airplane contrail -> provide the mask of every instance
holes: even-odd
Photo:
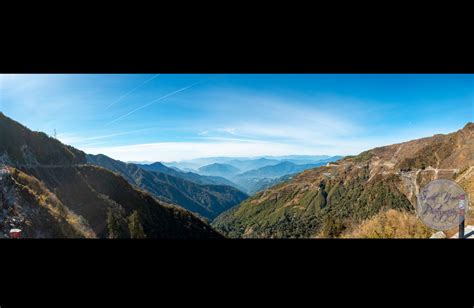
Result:
[[[151,127],[149,128],[141,129],[137,130],[133,130],[122,132],[104,135],[89,137],[75,137],[74,135],[70,138],[66,137],[62,137],[65,135],[62,135],[58,136],[58,139],[65,143],[76,144],[83,144],[84,142],[105,139],[113,137],[127,135],[141,132],[150,131],[155,129],[158,127]]]
[[[99,136],[89,137],[83,138],[82,141],[96,140],[101,139],[105,139],[107,138],[119,136],[133,134],[135,133],[149,131],[154,129],[156,128],[145,128],[147,129],[142,129],[129,131],[111,134]]]
[[[177,90],[160,97],[154,100],[153,100],[148,103],[133,110],[124,115],[123,115],[116,119],[106,124],[106,126],[110,125],[134,113],[151,105],[157,102],[176,94],[186,90],[200,83],[202,83],[202,80],[201,82],[197,82],[190,85]]]
[[[157,74],[148,79],[143,82],[136,87],[126,93],[119,98],[115,101],[108,105],[105,110],[109,110],[108,109],[122,100],[137,90],[147,83],[161,75],[159,74]]]

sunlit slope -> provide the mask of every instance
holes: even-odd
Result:
[[[213,222],[213,226],[230,237],[255,237],[259,238],[274,237],[337,237],[358,228],[359,224],[380,213],[391,209],[413,215],[416,196],[420,188],[431,180],[438,178],[445,178],[457,180],[470,194],[471,201],[473,197],[472,170],[474,163],[473,153],[474,123],[468,123],[464,128],[454,133],[434,136],[373,149],[354,157],[348,157],[333,164],[305,171],[288,181],[261,192],[221,215]]]

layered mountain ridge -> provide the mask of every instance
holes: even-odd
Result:
[[[417,195],[421,187],[433,179],[442,178],[453,179],[463,187],[472,199],[474,191],[473,174],[474,156],[474,123],[468,123],[462,130],[446,135],[439,135],[372,149],[353,157],[347,157],[336,162],[302,172],[291,179],[261,192],[214,219],[213,226],[230,237],[254,237],[258,238],[279,237],[338,237],[357,228],[361,223],[377,214],[391,209],[413,215]]]
[[[181,178],[179,172],[174,173],[178,176],[168,174],[170,168],[153,163],[153,168],[148,167],[146,171],[142,165],[139,165],[118,161],[104,155],[87,155],[87,159],[88,163],[106,168],[119,174],[132,184],[141,188],[149,192],[161,200],[179,205],[188,210],[198,214],[207,219],[212,220],[221,213],[238,204],[249,196],[231,186],[225,185],[218,185],[200,184]],[[165,172],[151,171],[151,170],[161,170]]]
[[[220,234],[213,230],[209,225],[186,210],[169,203],[156,199],[149,194],[133,187],[122,177],[104,168],[88,165],[85,153],[72,147],[63,144],[57,140],[39,132],[34,132],[0,113],[0,186],[2,211],[0,215],[0,227],[4,238],[8,233],[8,229],[15,227],[23,230],[23,237],[48,237],[129,238],[221,238]]]
[[[233,183],[233,186],[251,195],[259,191],[283,181],[293,175],[308,169],[314,168],[342,158],[341,156],[303,156],[293,155],[291,156],[274,157],[271,159],[266,158],[250,159],[246,159],[216,158],[219,160],[226,161],[226,163],[214,163],[200,167],[197,172],[203,175],[212,175],[227,179]],[[241,170],[237,166],[242,168]]]

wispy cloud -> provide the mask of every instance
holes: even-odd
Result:
[[[125,114],[106,124],[106,126],[108,126],[125,118],[136,112],[152,105],[156,103],[169,97],[184,91],[195,86],[196,85],[203,82],[198,82],[182,88],[162,96],[154,100],[150,101],[150,102],[135,109]]]
[[[143,86],[149,82],[160,76],[160,74],[157,74],[146,80],[134,88],[127,92],[116,100],[107,106],[105,110],[107,110],[114,105],[118,103],[130,95]]]
[[[226,92],[213,95],[214,99],[208,102],[208,110],[206,110],[210,118],[206,120],[214,125],[206,124],[205,137],[239,137],[251,139],[311,144],[321,144],[330,139],[342,139],[349,136],[354,136],[363,130],[358,118],[349,112],[341,112],[341,110],[332,110],[328,101],[321,100],[310,102],[302,102],[295,99],[289,100],[264,93],[238,93]],[[227,104],[218,104],[224,100]]]
[[[358,153],[366,149],[369,144],[377,144],[377,140],[347,139],[360,130],[359,124],[346,114],[332,111],[321,108],[327,102],[321,101],[314,104],[303,103],[295,100],[287,101],[283,98],[266,94],[256,93],[249,95],[236,92],[216,97],[212,100],[207,101],[207,105],[201,107],[206,115],[206,120],[189,118],[186,124],[196,128],[195,135],[187,137],[194,141],[160,142],[104,147],[87,146],[82,149],[92,153],[102,153],[121,160],[130,161],[148,160],[167,161],[209,156],[241,156],[311,154],[343,155]],[[135,109],[109,123],[109,125],[122,119],[161,100],[186,90],[197,84],[196,83],[167,94]],[[227,103],[221,105],[222,100]]]
[[[207,140],[222,141],[233,141],[249,143],[268,143],[264,140],[249,139],[239,138],[221,137],[194,137],[193,139]]]
[[[428,78],[404,76],[395,77],[385,76],[263,76],[217,75],[212,77],[189,75],[162,75],[155,90],[152,81],[160,75],[137,77],[145,79],[138,85],[136,76],[119,76],[126,88],[117,89],[117,76],[87,75],[0,75],[0,103],[5,113],[32,129],[51,133],[55,128],[60,133],[59,140],[94,154],[99,151],[116,158],[126,160],[178,160],[210,155],[233,156],[306,154],[355,154],[374,147],[457,130],[472,117],[472,76],[452,77],[441,76]],[[213,80],[182,94],[199,83],[192,83],[197,80]],[[157,104],[170,97],[169,104]]]
[[[66,133],[58,134],[57,138],[62,142],[66,144],[76,145],[80,145],[86,142],[111,138],[119,136],[129,135],[138,133],[143,132],[154,130],[156,128],[147,128],[145,129],[135,130],[123,132],[109,134],[89,137],[86,137],[80,136],[76,134]]]

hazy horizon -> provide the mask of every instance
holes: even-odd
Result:
[[[460,129],[474,117],[474,75],[336,75],[259,75],[136,74],[128,75],[77,74],[61,75],[0,75],[0,111],[34,130],[52,134],[56,130],[58,140],[91,154],[102,154],[124,161],[172,162],[208,157],[249,157],[299,155],[355,155],[374,147],[397,143],[442,133],[449,133]]]
[[[173,163],[188,162],[197,160],[208,159],[218,159],[222,158],[229,159],[237,159],[235,160],[242,159],[248,159],[250,160],[264,158],[273,158],[284,159],[282,158],[286,156],[299,157],[315,157],[319,156],[326,157],[343,156],[341,155],[321,155],[313,154],[307,155],[291,154],[289,155],[269,155],[247,156],[217,156],[199,157],[191,159],[178,160],[168,161],[149,161],[145,160],[139,161],[127,161],[125,162],[132,163],[152,163],[156,162],[167,163]]]

